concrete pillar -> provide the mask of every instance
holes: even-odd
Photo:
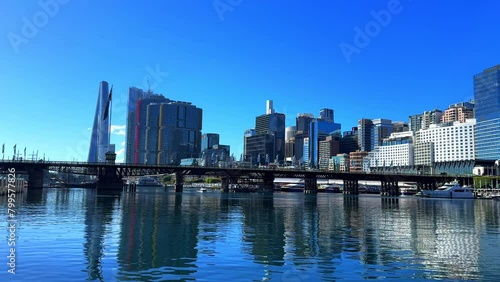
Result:
[[[28,174],[28,189],[32,189],[43,188],[43,182],[44,176],[43,169],[39,168],[41,169],[34,168],[34,169],[29,171]]]
[[[224,192],[229,192],[229,177],[222,177],[221,182],[221,190]]]
[[[183,192],[183,178],[184,178],[182,173],[180,172],[175,172],[175,192]]]
[[[304,189],[304,193],[310,193],[308,194],[316,193],[318,192],[317,187],[317,179],[315,175],[306,175],[306,177],[304,180],[304,185],[305,185]]]
[[[263,187],[262,187],[265,192],[273,192],[274,190],[274,182],[275,178],[273,174],[265,174],[263,178]]]
[[[344,180],[344,194],[353,195],[359,195],[359,184],[357,180]]]

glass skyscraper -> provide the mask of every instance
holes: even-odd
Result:
[[[475,117],[477,122],[475,136],[475,144],[476,160],[496,160],[500,159],[500,64],[499,65],[489,68],[478,74],[474,75],[474,85]]]
[[[109,135],[110,125],[110,109],[108,109],[107,116],[105,116],[106,108],[108,104],[109,92],[109,86],[106,81],[102,81],[99,85],[98,97],[97,102],[92,131],[89,150],[88,162],[106,162],[105,156],[106,152],[110,149],[110,139]]]

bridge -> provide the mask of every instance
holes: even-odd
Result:
[[[359,181],[379,181],[381,185],[381,194],[387,196],[395,196],[400,195],[398,183],[404,181],[417,183],[419,189],[435,189],[439,183],[449,182],[456,179],[463,185],[470,185],[474,182],[471,175],[431,175],[380,173],[346,172],[315,170],[308,170],[281,168],[246,168],[224,167],[184,166],[160,165],[151,165],[100,163],[53,161],[0,161],[0,171],[6,171],[10,168],[14,168],[18,174],[23,173],[28,175],[28,189],[43,188],[43,171],[47,170],[75,174],[93,175],[97,177],[96,189],[123,189],[123,177],[168,174],[175,174],[175,189],[178,193],[183,191],[184,176],[188,175],[199,176],[211,176],[220,178],[222,191],[229,191],[229,184],[248,183],[259,185],[265,190],[273,191],[275,178],[289,178],[304,179],[305,193],[317,193],[317,179],[329,179],[342,180],[344,184],[344,194],[359,194]]]

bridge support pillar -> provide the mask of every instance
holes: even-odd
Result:
[[[229,186],[230,182],[229,177],[222,177],[221,180],[221,190],[224,192],[229,192]]]
[[[96,188],[100,190],[123,190],[123,180],[121,176],[118,176],[116,167],[103,167],[101,171],[98,176],[98,180],[96,184]]]
[[[399,189],[398,182],[396,181],[381,181],[381,195],[384,196],[398,196],[401,194]]]
[[[274,188],[274,182],[275,178],[273,174],[265,174],[263,178],[263,180],[262,189],[266,192],[273,192]]]
[[[306,175],[305,179],[304,180],[304,193],[309,194],[314,194],[318,192],[317,185],[317,179],[315,175]]]
[[[42,168],[32,168],[34,169],[28,171],[28,189],[32,189],[43,188],[44,173]]]
[[[175,175],[175,185],[174,183],[175,188],[175,192],[183,192],[183,184],[184,178],[182,173],[180,172],[176,172]]]
[[[349,195],[359,195],[359,184],[357,180],[344,180],[344,186],[343,193]]]

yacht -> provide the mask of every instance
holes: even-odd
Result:
[[[333,193],[342,193],[342,191],[339,185],[334,185],[329,184],[325,185],[321,185],[319,188],[318,186],[318,192]]]
[[[136,185],[138,186],[157,187],[161,187],[163,186],[156,178],[147,176],[142,176],[136,181]]]
[[[466,186],[462,186],[456,181],[446,183],[435,190],[422,190],[422,196],[432,198],[453,198],[470,199],[474,199],[475,197],[473,189]]]

